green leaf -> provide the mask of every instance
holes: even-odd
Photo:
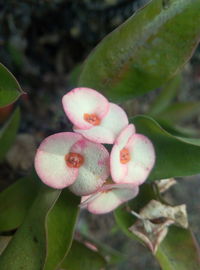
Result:
[[[78,232],[84,240],[85,241],[86,241],[97,247],[97,248],[99,252],[103,257],[107,258],[107,263],[108,261],[109,265],[111,264],[116,264],[124,260],[125,260],[125,258],[122,253],[114,249],[106,244],[101,242],[95,238],[91,236],[91,233],[89,232],[78,231]],[[83,225],[83,223],[81,227],[82,229]]]
[[[67,254],[70,248],[72,243],[75,226],[79,210],[80,197],[73,195],[68,189],[64,189],[61,194],[58,200],[52,209],[47,218],[47,241],[48,245],[47,254],[44,270],[54,270],[59,268],[61,262]]]
[[[190,119],[195,116],[199,115],[200,111],[200,102],[182,102],[178,103],[178,102],[173,104],[161,112],[159,114],[157,117],[170,123],[179,123]]]
[[[21,269],[36,270],[43,269],[43,266],[46,254],[46,233],[45,226],[46,218],[49,212],[52,208],[57,200],[60,194],[61,190],[54,190],[49,188],[43,185],[29,212],[23,224],[18,230],[1,256],[0,261],[0,270],[9,270],[7,269],[17,270]]]
[[[83,244],[77,241],[74,241],[72,245],[71,249],[64,261],[61,268],[64,270],[69,270],[67,269],[74,270],[90,270],[88,269],[96,270],[100,270],[107,265],[105,260],[99,253],[92,250],[88,248]]]
[[[175,97],[180,86],[181,78],[180,74],[176,76],[175,77],[165,84],[161,92],[155,99],[151,105],[148,112],[151,116],[155,116],[154,117],[158,115],[169,106]]]
[[[163,270],[200,270],[200,257],[199,248],[190,230],[187,230],[173,226],[170,228],[167,236],[161,244],[156,254],[156,257],[161,266]]]
[[[155,256],[163,270],[196,270],[200,269],[199,248],[197,244],[190,231],[188,230],[173,226],[171,226],[167,235],[163,242],[160,245]],[[127,212],[127,207],[121,206],[115,212],[115,218],[118,225],[123,232],[130,238],[141,242],[129,229],[137,219],[128,211]],[[150,184],[142,184],[139,195],[134,199],[132,201],[128,202],[129,208],[137,212],[145,206],[150,200],[154,199],[159,200],[158,196]]]
[[[7,231],[15,229],[21,225],[27,213],[37,194],[38,190],[38,185],[37,178],[33,176],[28,176],[30,177],[25,177],[17,181],[6,189],[0,193],[0,231]]]
[[[0,107],[2,107],[12,103],[17,100],[18,97],[24,93],[16,79],[11,73],[4,65],[0,63]]]
[[[10,118],[2,128],[0,131],[0,162],[2,161],[5,156],[5,155],[11,146],[14,141],[18,130],[20,118],[20,111],[18,107],[14,112]]]
[[[158,123],[162,126],[162,128],[173,135],[183,137],[189,137],[187,138],[194,137],[198,137],[199,133],[197,129],[190,127],[183,127],[176,124],[176,125],[173,124],[163,120],[160,120],[156,119]]]
[[[63,190],[58,200],[52,202],[53,198],[51,189],[45,187],[43,191],[38,195],[39,199],[37,199],[30,211],[31,218],[27,218],[24,223],[15,236],[18,240],[14,240],[11,246],[15,245],[11,250],[12,253],[17,244],[14,241],[24,241],[24,237],[26,237],[25,246],[29,251],[31,256],[36,256],[35,251],[31,254],[31,249],[35,248],[34,243],[30,242],[34,240],[40,249],[41,254],[42,266],[45,262],[44,270],[56,269],[67,254],[71,246],[76,221],[79,209],[80,198],[72,194],[66,189]],[[0,194],[0,225],[3,230],[7,230],[15,228],[20,224],[21,224],[37,193],[38,189],[38,184],[35,178],[31,179],[24,178],[20,180]],[[22,265],[24,255],[15,251],[17,256],[21,256],[21,260],[18,265]],[[47,208],[46,201],[44,200],[49,200],[49,204],[52,203],[51,208]],[[34,260],[29,260],[30,267],[33,267]],[[29,228],[38,226],[34,232]],[[38,225],[36,220],[41,223]],[[40,269],[38,268],[29,268],[32,269]],[[38,212],[43,211],[43,214]],[[46,251],[46,244],[48,248]],[[1,259],[0,261],[0,268],[1,266]],[[46,227],[46,233],[44,230]]]
[[[163,5],[163,0],[152,0],[124,23],[110,34],[98,45],[85,62],[79,81],[79,86],[85,86],[93,88],[103,92],[107,96],[114,100],[118,100],[127,99],[147,92],[161,86],[178,72],[190,57],[197,45],[200,37],[200,15],[199,17],[200,4],[200,0],[169,0],[166,6]]]
[[[145,135],[151,140],[155,148],[156,156],[156,162],[153,170],[150,175],[150,180],[156,180],[165,178],[186,176],[200,173],[200,139],[190,139],[178,137],[174,136],[163,129],[156,121],[149,117],[145,116],[136,116],[129,121],[136,125],[137,132]]]

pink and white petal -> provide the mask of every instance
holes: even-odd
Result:
[[[108,177],[110,172],[109,171],[109,154],[107,150],[103,145],[92,142],[84,139],[84,140],[77,142],[71,149],[72,152],[79,153],[84,156],[84,163],[79,169],[78,176],[74,184],[70,186],[70,190],[77,195],[83,196],[84,195],[88,195],[98,190],[103,184]]]
[[[70,91],[70,92],[63,96],[62,101],[63,107],[66,114],[70,120],[74,125],[80,129],[88,129],[92,127],[94,126],[88,122],[84,120],[84,114],[95,114],[101,119],[106,115],[109,109],[109,103],[105,97],[98,92],[92,89],[88,88],[80,87],[82,88],[76,88]]]
[[[94,214],[104,214],[112,211],[118,207],[118,206],[127,201],[132,199],[137,196],[139,190],[138,187],[134,187],[136,188],[128,189],[113,189],[109,191],[103,192],[102,191],[100,196],[93,199],[92,201],[88,202],[87,207],[88,211],[89,211]]]
[[[126,126],[120,133],[116,139],[115,144],[116,144],[122,149],[124,148],[133,134],[135,134],[135,126],[132,124],[130,124]]]
[[[119,134],[128,124],[128,118],[124,110],[119,106],[115,104],[111,103],[110,102],[110,107],[108,112],[104,118],[102,119],[101,126],[112,131],[113,137],[112,143],[114,143],[114,142],[116,138]]]
[[[61,189],[70,185],[75,181],[78,174],[78,169],[72,168],[67,167],[65,160],[65,156],[70,150],[73,144],[80,140],[82,137],[81,135],[70,132],[65,132],[61,133],[58,133],[50,136],[45,139],[40,145],[37,151],[35,158],[35,168],[37,173],[40,178],[45,184],[49,186],[57,189]]]
[[[88,129],[78,129],[77,127],[73,127],[74,132],[76,132],[83,135],[83,136],[89,140],[93,141],[97,143],[102,143],[109,144],[113,143],[113,135],[111,131],[106,128],[105,128],[100,125],[98,126],[93,126],[92,128]]]
[[[101,196],[101,193],[112,189],[129,189],[133,188],[133,185],[131,184],[104,184],[101,188],[97,189],[99,190],[97,191],[91,195],[83,196],[81,198],[81,202],[80,207],[83,208],[90,202],[97,198],[97,197]]]
[[[128,167],[128,172],[126,176],[123,180],[124,183],[131,183],[137,186],[140,185],[145,182],[145,181],[148,177],[150,172],[150,170],[144,167],[143,164],[135,162],[129,162]]]
[[[79,128],[75,127],[74,126],[74,131],[80,133],[85,137],[90,140],[100,143],[112,144],[115,140],[118,135],[124,127],[128,125],[128,119],[126,114],[122,108],[115,104],[111,103],[109,103],[110,105],[108,113],[103,117],[101,123],[97,126],[93,126],[92,128],[83,130]]]
[[[149,169],[151,169],[153,166],[155,162],[155,152],[154,147],[151,141],[145,136],[141,134],[134,134],[127,145],[127,149],[130,151],[131,159],[134,162],[139,162]]]
[[[127,174],[128,170],[128,168],[127,164],[122,164],[120,161],[120,152],[122,148],[120,147],[116,144],[114,144],[114,145],[111,152],[110,157],[110,166],[111,174],[112,178],[115,183],[119,183],[123,181],[123,180]]]
[[[130,153],[131,159],[127,164],[128,166],[128,172],[124,180],[124,182],[129,183],[133,183],[137,185],[139,185],[143,183],[147,178],[150,172],[154,165],[155,161],[155,153],[153,145],[149,139],[145,136],[140,134],[134,134],[127,145],[128,146],[126,146]]]

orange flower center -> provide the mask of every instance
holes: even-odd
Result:
[[[123,164],[125,164],[129,162],[130,160],[130,154],[128,149],[124,148],[120,151],[120,162]]]
[[[100,118],[95,114],[89,114],[85,113],[84,116],[84,120],[95,126],[99,125],[100,123]]]
[[[65,161],[68,167],[73,168],[80,168],[78,167],[82,166],[82,165],[84,161],[84,157],[80,154],[71,152],[66,155],[65,156]]]

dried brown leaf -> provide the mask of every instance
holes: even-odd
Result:
[[[173,178],[168,178],[166,179],[162,179],[158,181],[155,181],[156,184],[161,194],[162,193],[163,193],[169,189],[169,188],[177,183],[175,179]]]
[[[173,224],[186,228],[188,227],[188,223],[186,210],[186,206],[184,205],[175,206],[175,207],[163,204],[160,202],[155,200],[151,200],[139,213],[139,220],[128,229],[143,241],[153,253],[156,253],[158,247],[165,237],[168,231],[168,227]]]

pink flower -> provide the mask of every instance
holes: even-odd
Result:
[[[35,168],[38,175],[43,182],[47,185],[54,188],[61,189],[70,186],[71,191],[78,195],[87,195],[93,193],[101,187],[109,175],[109,153],[103,145],[89,141],[80,134],[69,132],[64,132],[52,135],[48,137],[42,142],[37,151],[35,159]]]
[[[64,96],[62,100],[64,110],[66,114],[70,120],[74,125],[74,131],[80,133],[89,140],[94,141],[99,143],[103,143],[112,144],[120,132],[128,123],[128,119],[126,113],[118,105],[111,103],[102,95],[96,91],[92,89],[88,88],[75,88]]]
[[[121,132],[117,138],[111,152],[110,159],[111,174],[114,182],[119,183],[127,183],[135,185],[135,186],[140,185],[146,180],[155,162],[155,155],[154,148],[150,140],[146,136],[139,134],[135,133],[135,126],[131,124],[126,127]]]
[[[85,207],[91,212],[95,214],[102,214],[107,213],[113,210],[123,203],[136,197],[139,191],[139,187],[147,178],[155,162],[155,155],[154,148],[150,140],[146,136],[135,133],[135,128],[133,124],[128,125],[128,119],[126,114],[118,105],[111,103],[102,95],[93,89],[85,88],[75,88],[64,96],[62,101],[65,112],[74,125],[74,130],[78,133],[67,132],[59,133],[49,136],[42,142],[37,151],[35,159],[35,168],[37,173],[43,182],[47,185],[54,188],[61,189],[67,187],[76,195],[83,196],[81,206]],[[105,147],[99,143],[114,143],[111,153],[109,163],[109,154]],[[113,182],[109,183],[108,177],[111,171]]]
[[[138,195],[139,189],[136,185],[136,188],[129,184],[105,184],[95,193],[89,196],[86,196],[82,197],[82,202],[80,206],[82,207],[86,207],[88,211],[94,214],[104,214],[112,211],[118,207],[118,206],[127,201],[132,199]]]

